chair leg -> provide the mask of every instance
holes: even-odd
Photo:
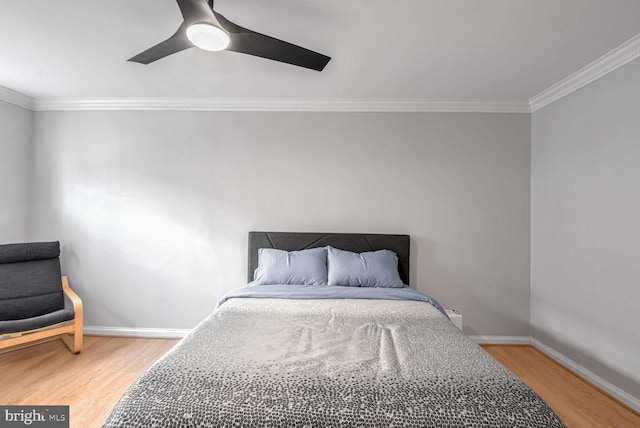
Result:
[[[76,333],[74,335],[74,344],[75,352],[76,354],[81,352],[82,351],[83,343],[83,330],[81,325],[80,328],[76,329]]]
[[[73,334],[65,334],[61,336],[62,340],[72,353],[77,354],[81,352],[83,345],[83,326],[82,322],[78,322],[81,320],[76,319],[74,330]]]
[[[81,333],[80,335],[76,334],[65,334],[60,336],[60,338],[63,342],[69,349],[72,353],[77,354],[81,353],[83,339]]]

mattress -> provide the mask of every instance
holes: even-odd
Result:
[[[436,306],[427,301],[381,298],[369,299],[358,296],[304,298],[290,286],[286,286],[292,296],[255,297],[243,292],[227,299],[171,351],[144,373],[126,392],[107,421],[104,427],[224,427],[228,426],[303,427],[444,427],[448,426],[497,427],[564,427],[563,423],[539,396],[487,353],[461,333]]]

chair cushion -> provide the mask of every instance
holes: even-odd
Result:
[[[49,326],[74,319],[74,311],[69,309],[62,309],[50,313],[34,317],[18,320],[0,321],[0,334],[12,333],[37,329]]]
[[[0,245],[0,321],[16,320],[35,317],[51,313],[64,308],[60,265],[58,257],[59,253],[59,242],[50,242],[46,243],[33,243]]]
[[[45,259],[58,258],[60,253],[60,245],[58,241],[52,242],[21,243],[0,245],[0,264],[5,263],[11,263]]]

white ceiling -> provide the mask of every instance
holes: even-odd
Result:
[[[640,33],[640,0],[629,0],[219,0],[215,1],[215,9],[237,24],[329,55],[333,58],[322,73],[232,52],[209,53],[192,48],[146,66],[125,60],[172,35],[182,20],[175,0],[0,0],[0,85],[34,98],[59,97],[74,98],[149,97],[255,99],[368,99],[522,101],[531,98]]]

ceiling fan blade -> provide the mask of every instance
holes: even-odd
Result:
[[[145,65],[180,51],[193,47],[193,46],[187,38],[186,35],[184,22],[176,32],[176,33],[166,40],[129,59],[128,61],[141,63]]]
[[[184,20],[185,28],[192,24],[205,22],[216,25],[218,23],[212,9],[213,1],[209,2],[208,0],[176,0]]]
[[[261,57],[294,65],[318,71],[322,71],[331,58],[327,56],[293,44],[262,34],[250,30],[233,23],[220,14],[214,11],[215,16],[225,30],[230,33],[231,42],[227,50]]]

